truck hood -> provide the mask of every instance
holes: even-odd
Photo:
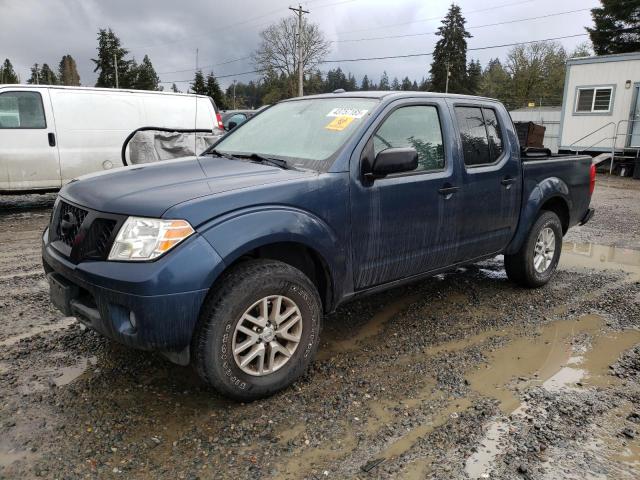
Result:
[[[166,210],[177,204],[201,197],[238,189],[254,187],[286,181],[303,176],[313,175],[313,172],[286,170],[253,162],[206,156],[198,158],[192,157],[124,168],[82,176],[64,186],[60,192],[60,196],[81,206],[108,213],[160,218]]]

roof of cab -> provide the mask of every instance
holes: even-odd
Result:
[[[119,92],[139,94],[173,95],[180,96],[187,96],[193,98],[194,96],[202,98],[211,98],[205,95],[198,95],[183,93],[177,93],[170,91],[137,90],[133,89],[120,89],[95,87],[73,86],[47,85],[21,84],[0,84],[0,89],[10,89],[15,88],[26,89],[35,88],[33,89],[41,88],[88,91],[97,91],[110,93]]]
[[[416,97],[435,98],[447,98],[465,100],[477,100],[497,102],[498,100],[486,97],[457,94],[447,94],[439,92],[411,91],[355,91],[351,92],[344,92],[326,93],[301,97],[297,97],[283,101],[300,100],[300,99],[345,98],[369,98],[382,100],[383,99],[416,98]]]

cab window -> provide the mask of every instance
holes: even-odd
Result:
[[[388,148],[413,147],[418,153],[418,168],[412,172],[440,170],[444,169],[445,164],[443,138],[437,108],[433,106],[424,106],[408,106],[399,108],[391,113],[373,136],[374,155]]]
[[[42,129],[46,128],[46,123],[41,95],[37,92],[5,92],[0,94],[0,129]]]
[[[463,149],[465,166],[472,166],[489,165],[495,163],[503,153],[503,141],[500,126],[494,110],[490,108],[470,107],[455,107],[456,117],[460,132]]]

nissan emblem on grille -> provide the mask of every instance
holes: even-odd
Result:
[[[78,220],[72,212],[68,211],[62,217],[60,225],[61,231],[64,237],[70,237],[74,232],[74,231],[78,225]]]

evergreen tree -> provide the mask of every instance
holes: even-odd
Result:
[[[39,78],[39,84],[46,85],[58,85],[58,79],[56,75],[52,69],[45,62],[40,69]]]
[[[482,75],[479,86],[479,94],[486,97],[504,100],[510,88],[510,77],[503,67],[499,59],[495,57],[495,59],[490,60],[483,72]]]
[[[601,55],[640,51],[640,0],[600,0],[601,7],[592,8],[591,13],[595,28],[587,28],[596,54]]]
[[[173,83],[171,87],[171,91],[174,93],[181,93],[179,89],[177,87],[175,83]]]
[[[64,55],[60,61],[58,70],[59,74],[59,84],[67,86],[80,86],[80,78],[77,69],[76,63],[71,55]]]
[[[433,55],[433,61],[430,68],[431,78],[431,87],[432,91],[445,92],[447,82],[447,71],[449,74],[448,92],[460,93],[465,91],[466,81],[466,65],[467,43],[466,39],[472,36],[465,30],[465,20],[458,5],[452,4],[437,33],[440,38],[436,44]]]
[[[421,91],[430,91],[431,89],[431,84],[430,79],[425,78],[423,77],[419,85],[418,89]]]
[[[420,90],[419,89],[419,87],[416,81],[414,80],[411,87],[411,90],[416,91]]]
[[[364,91],[367,91],[372,89],[368,76],[365,74],[362,80],[361,87],[360,89]]]
[[[39,64],[35,63],[30,69],[31,75],[29,79],[27,81],[28,84],[40,84],[40,68]]]
[[[16,84],[20,82],[9,59],[7,58],[0,67],[0,84]]]
[[[381,77],[379,86],[379,90],[390,90],[390,85],[388,75],[386,71],[383,71],[383,73]]]
[[[398,91],[396,90],[400,90],[401,86],[399,81],[397,77],[394,77],[394,78],[391,84],[391,90]]]
[[[350,72],[347,77],[347,81],[346,83],[347,87],[346,90],[349,91],[356,91],[358,90],[356,78]]]
[[[191,92],[197,94],[203,95],[207,94],[207,90],[204,76],[201,70],[197,70],[195,74],[194,80],[191,84]]]
[[[222,110],[227,109],[226,102],[222,91],[216,78],[212,72],[210,72],[206,80],[206,94],[213,99],[217,107]]]
[[[116,79],[114,62],[117,63],[118,85],[121,88],[129,88],[133,87],[132,81],[135,80],[135,74],[132,75],[131,70],[134,63],[133,61],[125,59],[129,52],[121,46],[120,40],[111,29],[100,29],[98,33],[98,59],[91,59],[95,64],[94,72],[100,72],[95,86],[112,88],[116,86]]]
[[[412,90],[412,84],[407,75],[402,81],[401,85],[401,89],[406,91],[411,90]],[[416,88],[417,90],[417,86],[416,84]]]
[[[470,60],[467,71],[467,93],[473,95],[477,95],[480,87],[480,83],[482,78],[482,68],[480,64],[479,60]]]
[[[136,70],[136,77],[134,85],[134,89],[145,90],[158,90],[160,80],[147,54],[145,55],[141,64]]]
[[[317,69],[312,72],[305,78],[304,85],[304,90],[305,94],[317,94],[326,92],[325,83],[321,71]],[[229,88],[227,91],[227,96],[229,96]],[[236,95],[237,93],[237,87],[236,89]]]
[[[135,58],[130,60],[129,66],[127,70],[124,74],[124,76],[119,75],[118,80],[119,88],[137,89],[139,68],[140,68]]]
[[[348,90],[349,86],[347,78],[339,66],[338,68],[327,71],[326,85],[325,92],[332,92],[338,89],[343,89]]]

